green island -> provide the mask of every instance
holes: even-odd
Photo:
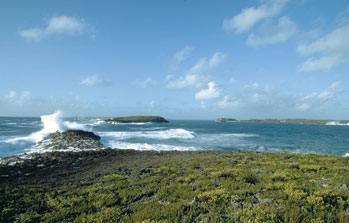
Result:
[[[149,122],[154,123],[168,123],[169,121],[164,118],[160,116],[128,116],[126,117],[122,117],[108,118],[104,120],[105,122],[112,123],[145,123]]]
[[[185,152],[171,151],[162,152],[109,149],[103,149],[96,151],[70,152],[57,152],[33,154],[30,159],[24,159],[10,165],[0,165],[0,222],[141,222],[145,223],[158,222],[271,222],[349,222],[349,158],[306,154],[206,151],[189,151]]]
[[[219,122],[232,122],[251,123],[280,123],[299,124],[305,124],[324,125],[349,125],[349,120],[323,120],[303,119],[257,119],[239,120],[231,118],[219,118],[214,121]]]

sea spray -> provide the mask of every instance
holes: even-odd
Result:
[[[29,141],[36,143],[44,139],[48,134],[56,132],[61,132],[69,129],[80,130],[89,130],[89,128],[86,128],[84,124],[80,124],[76,122],[63,121],[62,119],[63,115],[62,111],[57,110],[55,113],[48,115],[44,115],[40,117],[43,128],[40,130],[31,134],[31,135],[23,137],[18,137],[6,140],[4,141],[7,143],[17,144],[18,142]]]
[[[50,115],[45,115],[41,116],[41,121],[43,124],[43,129],[38,132],[32,134],[32,135],[28,137],[31,138],[36,142],[37,142],[41,141],[44,137],[50,133],[56,132],[58,131],[62,131],[62,122],[61,118],[62,116],[62,112],[60,111],[56,111],[56,112]]]

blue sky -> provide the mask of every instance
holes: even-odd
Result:
[[[219,1],[197,0],[176,1],[158,0],[88,1],[26,1],[6,0],[0,2],[0,116],[38,116],[60,110],[67,116],[112,116],[135,115],[160,115],[172,119],[214,119],[218,117],[232,117],[240,119],[259,118],[287,118],[348,119],[349,101],[348,85],[349,55],[349,5],[347,1],[303,0],[273,0]]]

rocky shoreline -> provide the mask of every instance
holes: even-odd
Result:
[[[91,132],[76,130],[53,133],[44,138],[37,146],[41,153],[34,153],[2,158],[0,162],[0,222],[252,222],[349,222],[349,158],[305,154],[241,152],[207,151],[142,151],[104,148],[100,141],[100,137]]]
[[[51,185],[55,186],[60,185],[76,183],[82,180],[90,180],[99,176],[103,176],[111,172],[112,169],[119,166],[120,162],[152,158],[154,158],[165,155],[163,152],[147,151],[124,150],[107,148],[107,149],[92,151],[94,150],[75,152],[57,152],[57,151],[42,153],[37,153],[29,154],[24,158],[20,156],[5,157],[0,165],[0,187],[9,184],[30,184]],[[178,153],[174,151],[166,154],[167,156]]]

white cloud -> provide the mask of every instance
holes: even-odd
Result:
[[[261,36],[257,36],[253,33],[251,33],[246,41],[246,44],[250,46],[260,46],[264,45],[271,44],[281,43],[286,41],[296,34],[297,30],[297,28],[294,22],[289,18],[285,16],[279,19],[278,24],[274,25],[272,25],[269,23],[264,23],[264,25],[262,25],[262,29],[264,29],[265,34]]]
[[[251,29],[255,24],[264,19],[273,17],[279,14],[282,9],[288,0],[269,0],[257,8],[253,7],[243,9],[241,12],[230,19],[224,19],[223,24],[223,28],[224,30],[232,32],[236,34],[240,34],[247,31]]]
[[[46,97],[34,96],[28,91],[19,92],[15,91],[11,91],[4,95],[0,96],[0,115],[13,116],[39,116],[43,114],[49,114],[55,111],[60,110],[64,110],[65,113],[76,116],[80,116],[86,114],[86,110],[91,115],[100,113],[102,106],[101,104],[95,104],[93,108],[90,103],[78,96],[71,93],[65,95],[61,97],[56,97],[50,96]]]
[[[151,100],[149,103],[149,107],[153,108],[154,107],[158,104],[155,100]]]
[[[15,91],[11,91],[6,95],[5,94],[4,98],[8,103],[20,106],[24,105],[26,102],[32,100],[33,98],[30,93],[29,91],[24,91],[20,93],[18,93]]]
[[[189,71],[191,73],[199,73],[215,67],[216,67],[226,60],[227,54],[220,52],[215,52],[212,56],[212,57],[208,59],[206,58],[202,58],[199,60],[197,62]]]
[[[273,88],[271,86],[264,84],[262,84],[255,82],[254,83],[245,85],[243,88],[245,91],[249,91],[262,92],[267,93],[273,91]]]
[[[173,75],[169,75],[166,77],[166,81],[168,81],[167,87],[170,88],[180,89],[187,88],[187,89],[194,88],[199,88],[203,86],[208,80],[207,75],[206,77],[204,73],[209,70],[218,66],[222,63],[223,63],[225,59],[227,56],[227,54],[220,52],[215,52],[212,56],[211,58],[202,58],[197,61],[194,66],[193,66],[186,72],[184,76],[182,76],[177,79],[173,80]]]
[[[146,88],[151,85],[156,84],[156,83],[157,82],[150,77],[146,78],[145,80],[136,82],[140,87],[145,88]]]
[[[219,107],[224,109],[229,108],[234,108],[239,107],[239,102],[237,100],[233,100],[227,95],[225,96],[224,96],[223,100],[219,101],[218,104]]]
[[[177,62],[181,62],[187,59],[189,55],[193,49],[194,48],[190,46],[186,46],[180,51],[175,53],[173,57]]]
[[[186,89],[194,88],[198,88],[202,86],[206,82],[207,78],[196,74],[187,74],[183,77],[181,77],[176,80],[170,81],[167,85],[168,88],[181,89],[188,88]]]
[[[331,33],[319,39],[308,44],[300,44],[297,49],[298,53],[305,56],[314,55],[320,55],[317,57],[310,57],[301,65],[300,70],[301,71],[329,70],[342,64],[349,63],[349,46],[348,42],[349,36],[349,26],[344,26],[339,28],[338,28]]]
[[[26,29],[20,31],[20,36],[26,39],[37,41],[39,41],[50,36],[55,35],[81,35],[92,31],[92,28],[86,23],[83,20],[72,17],[64,16],[59,16],[57,17],[53,17],[48,20],[46,26],[42,28],[38,28]]]
[[[299,99],[296,105],[296,109],[300,111],[306,111],[312,108],[317,107],[321,107],[326,104],[330,102],[334,99],[335,99],[337,95],[343,92],[343,90],[340,86],[340,82],[333,82],[325,91],[319,92],[314,92],[301,97]]]
[[[111,85],[111,81],[102,79],[97,75],[93,75],[89,76],[83,79],[80,83],[81,85],[90,86],[98,86],[96,85],[103,86],[109,86]]]
[[[198,100],[206,100],[216,98],[220,96],[220,92],[219,91],[216,87],[216,84],[213,82],[209,82],[208,84],[208,88],[200,91],[195,94],[195,98]]]

